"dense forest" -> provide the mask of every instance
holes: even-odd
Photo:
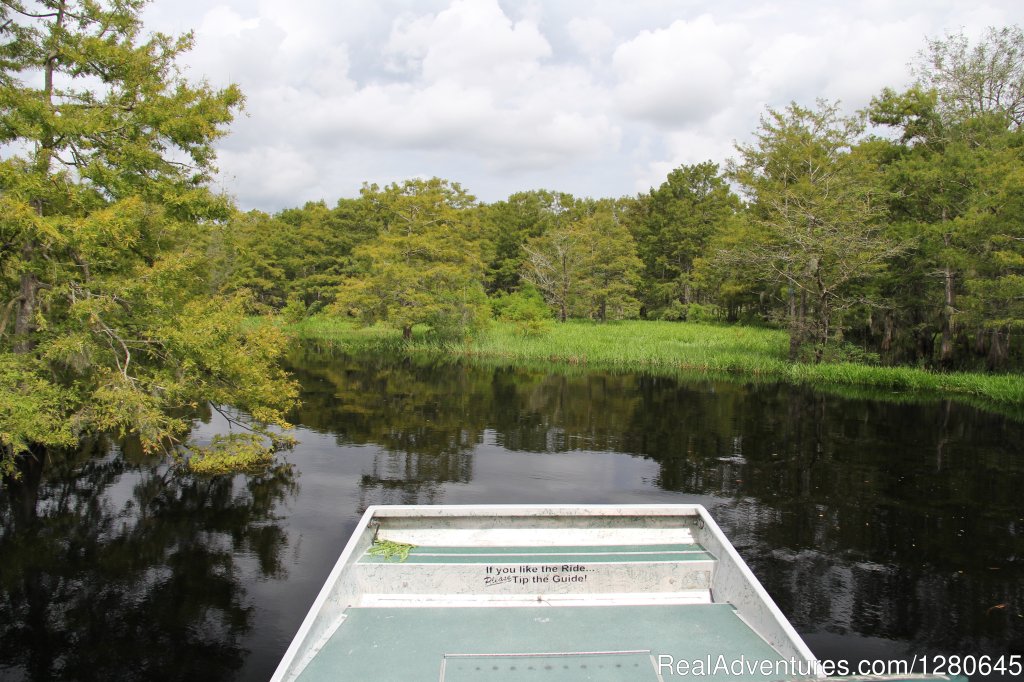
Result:
[[[459,183],[437,178],[364,186],[359,198],[341,199],[333,208],[320,201],[270,215],[259,212],[239,213],[220,225],[211,247],[214,286],[221,292],[247,292],[251,312],[282,311],[293,319],[318,312],[395,325],[409,335],[414,324],[426,324],[438,338],[471,333],[492,315],[527,323],[547,318],[696,320],[784,326],[790,334],[790,359],[816,362],[840,358],[940,368],[1004,370],[1024,366],[1024,151],[1024,33],[1017,28],[992,29],[974,46],[960,34],[929,42],[913,66],[914,85],[905,91],[883,90],[857,115],[845,116],[835,102],[767,109],[751,138],[724,167],[708,162],[678,167],[659,187],[635,197],[592,199],[549,190],[524,191],[494,203],[478,203]]]
[[[148,32],[140,19],[147,0],[122,0],[106,5],[86,0],[0,0],[0,458],[0,468],[12,474],[17,454],[73,446],[92,433],[132,434],[146,450],[178,452],[199,406],[233,406],[232,423],[251,430],[222,446],[261,449],[294,405],[299,391],[278,362],[287,340],[277,326],[246,324],[247,315],[278,312],[292,321],[315,314],[393,326],[409,337],[417,324],[439,340],[467,337],[498,316],[536,334],[558,319],[646,319],[775,325],[789,330],[791,360],[813,362],[847,359],[948,369],[1020,369],[1024,364],[1024,34],[1018,27],[992,29],[973,45],[961,34],[933,40],[919,53],[909,90],[884,90],[852,117],[830,101],[766,110],[756,131],[723,168],[711,162],[677,168],[658,188],[636,197],[593,199],[547,190],[525,191],[493,203],[481,203],[456,182],[437,178],[364,186],[360,196],[267,214],[241,211],[211,188],[217,144],[244,102],[240,89],[190,81],[178,63],[194,37]]]

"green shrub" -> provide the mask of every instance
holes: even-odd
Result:
[[[496,319],[513,323],[521,334],[528,335],[535,335],[543,333],[549,329],[552,322],[550,309],[537,289],[531,285],[526,285],[519,290],[510,294],[502,292],[491,299],[491,305]]]
[[[289,323],[296,323],[306,318],[311,313],[300,296],[296,294],[290,294],[285,305],[281,312],[282,317]]]
[[[424,321],[428,328],[427,335],[430,340],[442,343],[448,343],[465,341],[485,329],[490,321],[486,295],[478,286],[477,288],[468,288],[442,296],[435,303],[431,313]]]
[[[704,304],[692,303],[685,306],[686,310],[685,317],[686,321],[697,323],[714,321],[720,318],[720,309],[715,304]]]
[[[668,306],[657,312],[656,319],[664,321],[684,321],[697,323],[714,321],[720,318],[720,308],[712,304],[705,304],[693,303],[685,304],[674,298]]]

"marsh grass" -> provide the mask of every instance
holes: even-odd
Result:
[[[467,358],[492,364],[561,367],[561,371],[583,371],[587,369],[643,372],[696,378],[725,379],[762,382],[783,382],[878,399],[958,397],[974,404],[1024,407],[1024,376],[1013,374],[942,373],[907,367],[887,367],[847,362],[820,364],[791,363],[787,358],[788,336],[784,331],[751,327],[693,323],[642,321],[596,323],[573,321],[554,325],[544,334],[525,334],[513,323],[495,322],[475,339],[439,346],[429,340],[425,329],[415,329],[412,343],[405,344],[397,331],[381,327],[358,328],[346,321],[318,316],[284,327],[300,339],[329,341],[346,350],[392,352],[421,356],[443,355]]]
[[[379,350],[383,352],[403,350],[404,344],[399,331],[378,325],[366,327],[359,327],[346,321],[328,317],[316,316],[290,324],[279,318],[273,319],[273,323],[281,326],[290,334],[300,339],[335,342],[340,346],[354,350]],[[413,340],[423,344],[423,332],[422,328]]]
[[[456,349],[467,355],[491,356],[512,359],[541,359],[561,363],[641,370],[659,367],[731,372],[776,373],[785,365],[786,334],[773,330],[666,322],[623,322],[599,324],[571,321],[555,325],[544,335],[523,335],[510,325],[496,323],[476,339],[461,345]]]

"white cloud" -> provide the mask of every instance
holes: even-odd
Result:
[[[680,20],[672,23],[668,28],[643,32],[630,41],[619,46],[613,57],[613,66],[618,77],[617,102],[627,115],[669,126],[692,124],[708,118],[730,103],[732,90],[744,75],[742,67],[743,48],[748,39],[747,30],[738,24],[720,24],[711,16],[706,14],[690,22]]]
[[[226,84],[231,82],[250,83],[266,80],[270,74],[273,79],[284,77],[284,73],[277,71],[278,62],[270,57],[278,52],[281,44],[287,37],[286,32],[271,22],[258,16],[245,16],[235,9],[224,6],[216,6],[203,15],[195,31],[196,49],[187,55],[185,60],[193,77],[203,76],[216,84]],[[260,50],[254,50],[253,45],[260,45]]]
[[[540,67],[540,60],[551,55],[551,48],[534,23],[526,20],[514,22],[506,16],[495,0],[454,0],[449,8],[437,14],[418,17],[402,16],[394,25],[386,50],[404,59],[411,73],[421,76],[427,82],[446,80],[468,85],[489,85],[493,87],[515,87],[535,76]]]
[[[908,81],[908,63],[924,42],[919,23],[911,19],[891,22],[871,22],[860,20],[841,21],[841,17],[833,15],[821,16],[814,30],[805,30],[801,33],[787,32],[771,37],[751,51],[751,94],[759,101],[774,106],[781,106],[793,100],[808,102],[818,97],[841,100],[849,110],[863,107],[885,84],[899,88]]]
[[[470,2],[458,0],[439,14],[416,17],[407,14],[396,20],[384,53],[398,57],[404,77],[396,82],[372,82],[360,85],[350,78],[345,50],[338,48],[333,64],[327,69],[333,88],[324,88],[324,78],[292,79],[297,83],[263,88],[251,97],[251,109],[270,119],[290,122],[284,134],[319,144],[339,143],[390,149],[433,149],[479,156],[488,168],[504,170],[550,166],[615,148],[619,133],[605,112],[604,92],[592,85],[590,74],[582,68],[543,63],[552,50],[533,24],[527,21],[512,22],[495,2]]]
[[[299,205],[309,198],[307,189],[318,182],[318,170],[304,152],[285,145],[268,145],[255,147],[247,151],[222,150],[218,160],[220,181],[229,188],[240,180],[244,180],[245,198],[261,197],[261,205],[286,207]]]
[[[244,18],[233,9],[223,5],[218,5],[206,13],[198,29],[199,33],[208,36],[215,35],[223,37],[229,36],[240,37],[244,31],[257,28],[260,22],[258,18]]]
[[[574,17],[569,22],[567,26],[570,38],[579,51],[590,60],[591,66],[597,66],[600,62],[611,50],[614,46],[615,32],[602,20],[594,17],[580,18]]]
[[[692,165],[711,160],[723,167],[727,159],[736,155],[733,140],[727,135],[715,130],[688,130],[671,132],[662,137],[663,157],[639,163],[635,166],[635,175],[636,181],[633,189],[637,192],[644,192],[663,183],[670,172],[682,165]]]
[[[848,112],[863,107],[884,85],[899,87],[908,81],[907,64],[929,36],[962,29],[978,37],[986,26],[1024,22],[1019,0],[909,0],[905,4],[874,0],[845,5],[788,0],[752,5],[741,0],[635,0],[629,4],[608,0],[329,0],[283,3],[271,0],[156,0],[145,10],[148,28],[174,33],[196,28],[196,50],[184,58],[192,78],[207,77],[215,86],[237,81],[247,98],[246,112],[219,144],[224,184],[244,208],[281,209],[311,199],[355,195],[362,179],[386,182],[416,175],[443,175],[492,201],[535,186],[598,196],[617,196],[660,184],[675,166],[711,159],[720,163],[733,153],[733,140],[748,140],[764,107],[839,98]]]

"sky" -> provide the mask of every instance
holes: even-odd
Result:
[[[233,196],[241,208],[273,212],[313,201],[355,197],[365,182],[382,184],[436,176],[455,181],[484,202],[498,201],[518,191],[546,188],[594,198],[634,195],[659,186],[674,167],[710,160],[720,164],[735,155],[735,144],[749,141],[766,107],[781,108],[792,102],[810,106],[819,98],[839,101],[847,113],[864,108],[883,87],[903,88],[911,82],[909,65],[929,39],[960,31],[975,40],[990,26],[1024,25],[1024,4],[1019,0],[864,0],[853,2],[783,0],[755,2],[731,0],[269,0],[154,0],[143,16],[148,29],[172,33],[195,31],[195,49],[182,59],[188,77],[220,86],[236,82],[246,95],[246,108],[219,144],[217,187]]]

